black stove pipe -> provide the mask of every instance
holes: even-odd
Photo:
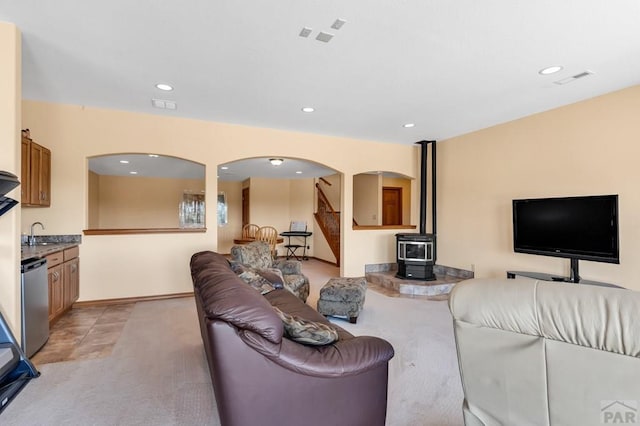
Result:
[[[432,186],[432,233],[434,236],[437,234],[436,227],[436,216],[437,218],[436,211],[436,141],[431,141],[432,143],[431,151],[432,167],[432,180],[431,178]],[[435,252],[435,246],[434,248],[434,254]]]
[[[432,182],[432,233],[436,235],[436,146],[435,141],[428,141],[424,140],[415,143],[421,145],[420,182],[420,189],[419,212],[420,214],[419,229],[420,234],[426,234],[427,185],[426,181],[427,175],[427,167],[428,145],[432,143]]]

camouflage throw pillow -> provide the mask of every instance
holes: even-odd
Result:
[[[264,294],[274,289],[283,288],[283,282],[284,280],[281,273],[277,270],[271,269],[261,269],[249,267],[233,260],[227,260],[232,271],[244,281]],[[271,284],[270,288],[267,284]]]
[[[240,263],[232,260],[228,260],[229,265],[232,271],[237,274],[239,275],[240,273],[244,272],[246,268]]]
[[[264,268],[260,269],[256,269],[255,272],[270,282],[274,288],[279,289],[284,288],[284,283],[285,281],[282,273],[280,270],[273,268]]]
[[[325,324],[311,321],[285,313],[276,307],[273,308],[283,321],[285,332],[285,336],[299,343],[318,346],[331,344],[338,340],[338,334],[336,330],[330,326]]]
[[[263,295],[271,291],[275,290],[275,287],[271,285],[269,281],[260,275],[250,270],[246,270],[237,276]]]

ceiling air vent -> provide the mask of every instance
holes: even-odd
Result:
[[[177,106],[176,102],[167,100],[156,99],[152,99],[152,106],[156,108],[163,109],[176,110]]]
[[[332,25],[331,24],[331,28],[338,30],[346,23],[346,20],[342,19],[336,19]]]
[[[333,38],[333,34],[322,32],[320,32],[315,39],[326,43],[328,42]]]
[[[312,31],[312,29],[307,27],[303,27],[299,34],[300,38],[301,37],[307,38],[310,34]]]
[[[577,80],[594,74],[595,73],[589,70],[585,71],[577,74],[554,82],[555,84],[562,85],[570,83]]]

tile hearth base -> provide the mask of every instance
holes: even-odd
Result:
[[[429,296],[431,297],[448,295],[456,283],[473,277],[473,272],[469,271],[446,267],[439,265],[435,265],[434,269],[436,276],[436,280],[424,281],[400,278],[396,276],[397,270],[397,264],[383,264],[379,265],[366,265],[365,274],[368,282],[374,285],[377,285],[392,292],[396,292],[400,295],[410,296]]]
[[[379,285],[383,287],[397,292],[402,295],[423,296],[435,296],[448,294],[456,283],[463,280],[463,279],[446,275],[436,275],[436,280],[426,281],[410,280],[399,278],[395,276],[395,271],[389,271],[387,272],[381,272],[367,273],[366,276],[368,282]]]

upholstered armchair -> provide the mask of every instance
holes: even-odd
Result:
[[[231,250],[232,259],[236,262],[248,267],[260,269],[275,268],[282,272],[284,280],[284,287],[303,301],[305,303],[309,293],[309,280],[301,271],[301,262],[296,260],[272,260],[270,245],[263,241],[255,241],[248,244],[233,246]]]
[[[640,304],[640,293],[630,290],[583,284],[548,282],[529,279],[469,279],[457,284],[449,296],[464,394],[463,413],[466,426],[507,425],[591,425],[609,423],[624,423],[628,414],[636,418],[636,405],[640,395],[640,332],[637,321]],[[624,405],[631,400],[633,405]]]

